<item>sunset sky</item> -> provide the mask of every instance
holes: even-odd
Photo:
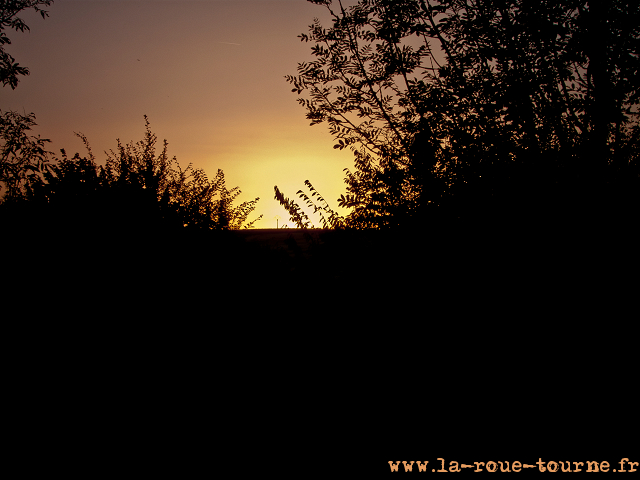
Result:
[[[98,163],[105,163],[105,150],[116,149],[117,137],[124,143],[143,139],[145,114],[162,147],[163,138],[169,142],[168,153],[184,167],[191,163],[213,178],[218,168],[223,169],[228,188],[239,186],[242,191],[235,204],[261,197],[250,220],[261,214],[265,215],[254,227],[267,229],[283,223],[293,227],[285,211],[274,198],[274,184],[291,199],[308,178],[330,205],[344,215],[348,212],[338,208],[336,200],[345,189],[343,168],[353,166],[352,152],[332,149],[334,142],[325,125],[311,126],[284,76],[296,73],[297,63],[311,60],[310,45],[297,38],[317,16],[328,25],[325,9],[302,0],[55,0],[45,21],[31,10],[20,14],[32,31],[23,33],[6,32],[13,43],[4,48],[31,74],[21,77],[17,89],[0,88],[0,109],[35,113],[38,126],[34,132],[52,140],[49,149],[58,154],[61,147],[70,155],[87,152],[75,132],[86,134]]]

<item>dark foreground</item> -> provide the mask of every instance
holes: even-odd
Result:
[[[3,235],[2,301],[9,396],[26,413],[20,415],[22,438],[13,438],[13,444],[38,445],[51,456],[38,458],[52,471],[167,472],[218,471],[225,468],[244,473],[294,470],[296,474],[339,469],[387,471],[387,460],[411,459],[411,450],[386,451],[389,437],[396,445],[404,430],[382,439],[379,412],[391,409],[397,426],[408,421],[420,432],[419,455],[485,462],[478,449],[482,439],[466,444],[471,429],[483,438],[496,422],[529,434],[541,423],[553,430],[577,417],[587,424],[628,425],[635,351],[629,343],[637,285],[625,272],[635,272],[633,237],[625,230],[584,225],[578,230],[447,228],[398,233],[273,230],[162,235],[157,232],[70,232],[35,236]],[[505,432],[504,443],[490,442],[492,458],[535,459],[559,438],[565,447],[567,435],[550,435],[533,449]],[[422,412],[424,419],[406,418],[404,410],[413,397],[413,412]],[[608,422],[595,422],[593,414],[606,409]],[[597,436],[610,444],[619,432]],[[447,428],[436,430],[435,420],[446,419]],[[505,442],[518,448],[505,454]],[[605,406],[598,389],[610,396]],[[631,457],[625,449],[615,455]]]
[[[5,291],[29,300],[29,308],[37,308],[40,299],[50,299],[50,307],[63,307],[69,314],[113,315],[115,310],[136,306],[138,315],[181,313],[206,305],[216,309],[224,307],[276,311],[300,308],[313,311],[344,307],[358,302],[360,309],[377,302],[402,309],[416,303],[429,308],[457,308],[473,299],[500,299],[500,305],[535,297],[532,307],[572,291],[596,299],[611,291],[622,292],[630,285],[624,272],[637,261],[635,223],[572,222],[550,225],[521,223],[517,225],[439,224],[418,229],[386,232],[273,229],[220,232],[178,232],[134,230],[108,231],[74,229],[2,232],[4,264],[2,275]]]

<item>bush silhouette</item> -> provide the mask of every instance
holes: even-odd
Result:
[[[191,165],[183,170],[174,158],[168,158],[166,140],[161,153],[156,153],[157,137],[151,132],[147,116],[144,140],[123,145],[118,141],[117,150],[108,152],[105,166],[98,166],[85,136],[78,134],[87,147],[89,157],[82,157],[77,153],[70,159],[62,149],[62,155],[37,175],[30,177],[16,205],[6,205],[6,210],[20,211],[21,217],[30,211],[32,221],[65,230],[98,229],[105,231],[179,231],[183,229],[230,230],[251,226],[259,218],[247,223],[247,218],[254,209],[259,198],[234,206],[233,202],[240,193],[237,187],[230,190],[226,188],[223,170],[219,170],[213,180],[209,180],[203,169],[193,169]]]

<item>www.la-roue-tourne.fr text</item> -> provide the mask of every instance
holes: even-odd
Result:
[[[589,472],[636,472],[639,462],[632,462],[627,458],[622,458],[618,463],[620,467],[612,469],[608,461],[603,461],[544,461],[540,458],[534,465],[516,461],[511,462],[507,461],[472,462],[473,464],[460,463],[456,461],[450,461],[447,469],[444,458],[438,458],[435,464],[439,463],[439,469],[431,468],[431,472],[459,472],[465,469],[474,469],[471,471],[478,472],[484,471],[493,472],[519,472],[523,470],[536,468],[541,472],[578,472],[582,471]],[[392,472],[399,472],[403,470],[398,468],[402,464],[405,472],[413,472],[414,462],[417,466],[419,472],[427,472],[429,461],[388,461]]]

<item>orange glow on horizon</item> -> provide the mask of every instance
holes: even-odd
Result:
[[[31,32],[8,34],[13,43],[5,49],[30,70],[30,76],[22,76],[16,90],[2,89],[0,109],[35,113],[38,126],[33,133],[52,140],[48,148],[58,156],[63,147],[69,156],[87,151],[75,132],[86,135],[98,163],[106,161],[104,151],[115,150],[118,138],[124,144],[144,138],[144,115],[148,115],[151,131],[158,137],[157,152],[161,151],[163,139],[168,141],[168,155],[176,158],[183,168],[191,163],[212,178],[219,168],[224,171],[227,189],[238,186],[242,192],[235,201],[235,205],[261,197],[248,222],[263,214],[254,228],[276,228],[276,216],[280,216],[279,226],[294,227],[286,211],[274,198],[274,184],[289,198],[298,202],[318,228],[320,218],[297,197],[297,190],[307,191],[303,181],[309,180],[334,210],[343,215],[349,213],[337,207],[337,198],[345,192],[343,168],[353,168],[352,152],[333,150],[334,142],[324,125],[310,127],[303,108],[298,104],[284,75],[296,73],[297,63],[311,59],[310,44],[301,43],[296,35],[305,32],[315,16],[323,19],[324,9],[304,1],[280,1],[260,0],[155,2],[147,0],[132,2],[66,0],[51,4],[47,20],[32,11],[20,12]]]

